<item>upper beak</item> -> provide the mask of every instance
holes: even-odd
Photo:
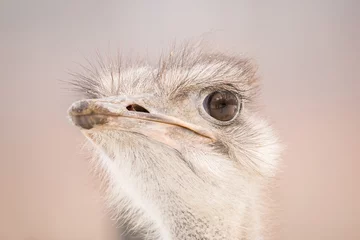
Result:
[[[136,119],[145,121],[154,122],[175,126],[189,130],[201,136],[215,141],[215,136],[208,130],[193,124],[184,121],[172,116],[168,116],[160,113],[152,113],[140,105],[136,104],[134,100],[126,98],[122,100],[107,98],[102,99],[90,99],[77,101],[72,104],[68,111],[69,116],[74,124],[84,129],[91,129],[96,126],[104,126],[119,127],[121,130],[121,121],[127,119]],[[142,132],[146,131],[146,129],[142,129]]]

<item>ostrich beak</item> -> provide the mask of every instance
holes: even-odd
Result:
[[[160,113],[151,113],[143,107],[133,102],[136,102],[132,99],[125,98],[121,100],[110,98],[105,98],[103,99],[95,99],[81,100],[73,103],[69,109],[68,112],[72,122],[77,126],[85,130],[107,128],[140,133],[147,136],[158,139],[159,135],[166,136],[172,135],[168,129],[181,129],[186,131],[190,131],[196,134],[206,138],[212,142],[216,140],[215,136],[208,130],[193,124],[184,121],[172,116],[168,116]],[[138,123],[146,123],[146,125]]]

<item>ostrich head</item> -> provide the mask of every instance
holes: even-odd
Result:
[[[107,198],[113,212],[131,220],[133,226],[145,229],[145,236],[152,239],[260,239],[260,225],[261,186],[275,173],[278,154],[277,141],[267,123],[258,117],[252,103],[256,95],[258,82],[251,62],[247,58],[228,56],[217,53],[206,53],[200,50],[192,49],[173,50],[166,59],[160,60],[158,65],[142,64],[129,64],[125,66],[119,62],[111,61],[107,63],[100,61],[98,66],[91,65],[84,73],[76,74],[72,83],[76,89],[85,95],[85,99],[73,103],[69,110],[70,118],[92,144],[97,161],[107,178],[108,187]]]

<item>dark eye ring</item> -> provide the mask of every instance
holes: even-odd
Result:
[[[209,115],[217,120],[222,121],[229,121],[233,119],[237,116],[237,114],[241,108],[241,103],[238,98],[235,94],[229,91],[217,91],[210,93],[204,100],[203,105],[205,110]]]

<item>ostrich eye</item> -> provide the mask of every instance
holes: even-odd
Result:
[[[215,91],[207,96],[204,101],[203,104],[204,108],[209,115],[214,118],[220,121],[229,121],[233,119],[237,114],[239,110],[240,106],[239,101],[235,94],[231,92],[227,91]]]

